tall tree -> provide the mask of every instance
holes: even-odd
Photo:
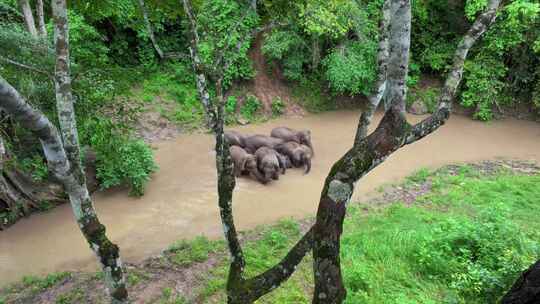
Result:
[[[189,23],[191,36],[190,51],[198,89],[199,97],[205,110],[209,126],[215,136],[216,166],[218,178],[218,203],[220,210],[220,214],[231,258],[227,283],[227,297],[229,303],[252,303],[265,294],[276,288],[283,282],[288,279],[307,252],[311,251],[312,239],[311,229],[305,234],[281,261],[266,271],[249,279],[245,279],[245,261],[241,245],[237,235],[232,210],[232,198],[235,185],[235,178],[233,172],[233,165],[227,143],[224,137],[224,104],[224,93],[222,87],[224,72],[231,63],[224,53],[241,49],[243,44],[252,38],[257,31],[246,33],[244,40],[234,45],[230,43],[224,47],[214,60],[212,66],[207,66],[203,64],[199,55],[199,36],[197,23],[189,0],[183,0],[184,7]],[[208,81],[212,81],[216,88],[216,97],[213,99],[208,89]],[[256,14],[257,0],[251,0],[251,10]]]
[[[39,30],[39,34],[42,38],[46,38],[47,37],[47,33],[46,28],[44,16],[44,7],[43,0],[37,0],[36,3],[36,12],[38,20]]]
[[[490,0],[486,11],[479,16],[459,44],[454,55],[453,64],[439,98],[439,105],[437,111],[421,122],[413,126],[406,121],[405,114],[406,81],[410,45],[411,11],[410,0],[391,0],[390,8],[391,16],[389,39],[389,57],[387,75],[387,95],[389,106],[383,118],[373,133],[357,142],[339,161],[334,164],[325,182],[320,200],[314,232],[314,263],[315,287],[313,303],[340,303],[345,299],[346,291],[342,280],[339,255],[341,234],[347,204],[351,198],[355,183],[381,163],[394,152],[406,144],[410,144],[432,133],[447,121],[450,115],[451,104],[461,80],[464,63],[469,50],[479,38],[495,20],[500,0]],[[368,119],[360,122],[359,128],[369,123]]]
[[[147,31],[152,44],[156,52],[161,60],[164,59],[164,54],[156,40],[153,27],[149,18],[148,11],[144,0],[138,0],[138,3],[141,9],[142,14],[143,18],[146,28]]]
[[[107,238],[105,226],[101,224],[96,213],[86,185],[85,176],[81,163],[80,152],[71,85],[69,47],[69,25],[67,15],[67,6],[65,0],[52,0],[52,7],[54,22],[54,38],[56,53],[55,75],[54,76],[57,106],[58,118],[66,159],[64,163],[68,165],[70,177],[69,181],[65,179],[64,186],[67,193],[77,222],[90,247],[94,251],[102,265],[106,284],[110,293],[113,303],[127,303],[127,292],[125,284],[124,272],[119,254],[119,248]],[[48,150],[44,149],[46,156]]]
[[[37,31],[32,11],[29,1],[30,0],[18,0],[19,5],[21,9],[27,29],[29,32],[33,37],[37,37]]]
[[[218,176],[218,189],[220,213],[231,257],[227,287],[228,303],[251,303],[266,293],[276,288],[294,272],[296,266],[313,247],[315,284],[313,303],[342,303],[346,295],[340,268],[340,240],[347,204],[352,196],[355,183],[393,153],[403,146],[414,142],[433,132],[449,119],[451,103],[461,80],[464,62],[469,50],[495,19],[500,0],[490,0],[486,11],[480,15],[459,44],[454,56],[454,63],[440,96],[438,110],[432,115],[416,125],[410,125],[405,118],[406,79],[408,71],[411,24],[411,7],[410,0],[389,0],[384,6],[385,16],[381,25],[381,38],[379,54],[379,78],[371,98],[375,108],[386,91],[387,109],[385,115],[374,132],[367,136],[367,128],[370,124],[372,112],[360,119],[353,147],[339,160],[335,163],[326,179],[321,195],[315,224],[279,263],[267,271],[250,279],[244,279],[245,258],[236,232],[232,211],[232,196],[235,184],[228,147],[223,135],[223,93],[221,88],[222,70],[209,69],[202,64],[198,54],[198,46],[199,36],[189,0],[183,0],[185,10],[188,17],[192,36],[190,51],[200,97],[207,114],[210,126],[216,137],[216,164]],[[216,103],[209,93],[207,80],[211,80],[216,86]]]

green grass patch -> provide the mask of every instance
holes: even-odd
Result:
[[[491,176],[483,176],[471,166],[461,166],[449,174],[448,170],[431,171],[423,169],[409,177],[405,183],[423,183],[429,179],[434,187],[431,192],[421,197],[411,206],[406,206],[398,202],[388,207],[366,213],[360,206],[351,206],[345,221],[342,239],[342,269],[348,295],[345,303],[386,303],[390,304],[427,303],[496,303],[521,272],[540,257],[540,249],[536,241],[540,236],[540,225],[536,219],[540,216],[540,176],[519,176],[504,172]],[[300,237],[297,224],[292,221],[284,221],[275,226],[263,228],[258,239],[245,245],[244,250],[247,264],[246,273],[248,277],[259,273],[276,264]],[[310,303],[313,285],[312,256],[307,256],[290,279],[279,288],[260,299],[257,303]],[[203,299],[225,300],[224,292],[228,263],[224,262],[211,272],[201,293]]]
[[[176,242],[167,249],[168,257],[171,262],[180,266],[187,266],[193,263],[206,261],[211,253],[221,252],[225,249],[223,241],[212,241],[203,236],[200,236],[191,241],[186,241],[184,240]]]
[[[34,292],[38,292],[49,288],[53,286],[59,282],[71,276],[71,272],[60,272],[56,273],[48,274],[46,277],[28,276],[23,277],[22,282],[25,288],[31,288]]]

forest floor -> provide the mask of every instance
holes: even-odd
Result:
[[[379,196],[367,202],[351,204],[346,218],[342,240],[342,263],[348,295],[348,303],[425,303],[477,303],[494,302],[515,278],[521,270],[539,256],[540,250],[532,241],[540,236],[540,223],[536,220],[540,215],[540,167],[531,162],[503,160],[446,166],[434,171],[422,169],[399,184],[392,184],[381,188]],[[129,294],[134,303],[225,303],[224,290],[228,257],[225,242],[199,237],[193,240],[184,240],[174,243],[159,256],[152,257],[137,265],[126,264]],[[0,290],[0,303],[107,303],[101,273],[64,272],[51,274],[42,278],[26,277],[20,282]],[[246,274],[249,278],[275,264],[309,228],[314,219],[298,220],[289,219],[241,233],[247,265]],[[312,258],[308,255],[287,282],[270,294],[260,299],[258,303],[309,303],[313,285]],[[475,260],[460,268],[470,249],[476,247]],[[507,259],[483,263],[482,251],[487,251],[490,255]],[[489,277],[488,281],[480,281],[473,270],[482,271],[482,277]]]

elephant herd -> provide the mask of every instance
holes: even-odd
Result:
[[[311,160],[314,154],[313,146],[311,142],[311,132],[308,130],[302,130],[298,131],[287,127],[277,127],[272,130],[270,136],[257,134],[258,135],[249,135],[230,130],[225,132],[225,138],[229,145],[230,152],[234,165],[234,173],[236,177],[247,175],[265,185],[272,180],[278,180],[280,174],[284,174],[288,168],[299,167],[305,168],[305,174],[309,173],[311,166]]]

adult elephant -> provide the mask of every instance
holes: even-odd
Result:
[[[261,135],[257,134],[259,135],[254,135],[246,137],[245,137],[243,141],[245,145],[244,147],[247,152],[251,153],[255,153],[259,148],[263,147],[267,147],[271,149],[273,149],[279,144],[281,144],[285,142],[281,139],[269,136],[263,135]]]
[[[237,146],[244,148],[245,146],[245,138],[249,136],[250,135],[245,135],[233,130],[229,130],[224,132],[224,134],[225,138],[230,146],[236,145]]]
[[[257,160],[255,155],[247,153],[244,149],[236,145],[232,145],[229,149],[234,166],[234,173],[236,177],[240,177],[244,174],[248,174],[254,179],[264,184],[270,181],[262,175],[258,169]]]
[[[309,173],[311,169],[311,161],[313,154],[311,148],[306,145],[297,143],[293,141],[290,141],[276,146],[276,150],[280,153],[289,157],[294,167],[305,167],[305,174]]]
[[[285,142],[294,142],[308,146],[311,150],[312,155],[314,155],[314,149],[311,140],[311,131],[306,129],[307,130],[302,130],[298,131],[291,128],[285,127],[275,127],[271,132],[272,137],[281,139]]]

